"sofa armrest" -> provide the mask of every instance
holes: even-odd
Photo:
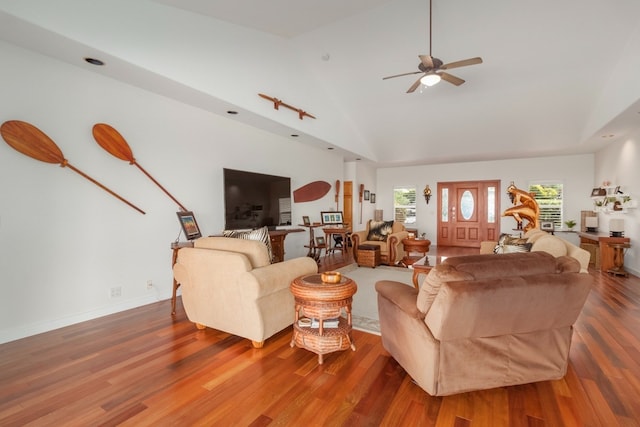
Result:
[[[354,246],[367,240],[368,231],[366,230],[362,230],[360,231],[352,232],[351,235],[351,239]]]
[[[390,234],[387,241],[389,254],[389,264],[391,265],[398,261],[399,259],[403,258],[405,254],[404,247],[402,244],[402,240],[408,237],[408,231],[404,230],[394,233]]]
[[[251,270],[252,271],[246,272],[254,277],[256,281],[246,281],[249,287],[254,286],[254,289],[246,289],[251,295],[257,299],[281,290],[285,288],[288,289],[294,279],[301,276],[317,273],[318,269],[317,263],[311,257],[298,257]]]
[[[360,230],[362,231],[353,232],[351,233],[351,237],[353,252],[354,261],[357,262],[357,249],[360,244],[366,240],[368,234],[368,230]]]
[[[384,280],[376,282],[375,288],[378,293],[378,298],[383,298],[394,304],[409,316],[418,319],[424,319],[426,313],[421,313],[418,309],[416,303],[418,292],[419,291],[412,286],[399,282],[387,280]]]

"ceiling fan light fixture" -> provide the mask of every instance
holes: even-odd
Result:
[[[440,82],[441,78],[439,74],[435,73],[431,73],[423,76],[420,80],[421,83],[426,86],[429,87],[433,86],[439,82]]]

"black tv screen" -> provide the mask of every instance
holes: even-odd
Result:
[[[290,178],[245,171],[223,168],[224,182],[225,229],[230,230],[259,228],[265,226],[274,228],[278,225],[291,225],[291,193]]]

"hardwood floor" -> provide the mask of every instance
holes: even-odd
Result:
[[[377,425],[448,426],[640,426],[640,278],[614,277],[591,271],[597,282],[575,327],[568,374],[564,379],[443,397],[431,397],[413,383],[400,366],[383,350],[379,336],[353,331],[358,350],[327,354],[323,365],[317,365],[317,355],[289,346],[291,331],[290,327],[266,341],[263,349],[253,349],[249,341],[212,329],[198,330],[187,320],[180,301],[176,316],[170,316],[170,301],[164,301],[28,338],[0,345],[0,426],[46,425],[57,426],[127,425],[132,426],[194,425],[257,426],[278,425],[313,426],[318,425],[343,426]],[[324,259],[322,270],[336,268],[351,261],[338,255]]]

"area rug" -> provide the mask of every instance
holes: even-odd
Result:
[[[354,264],[338,269],[339,272],[355,281],[357,285],[357,293],[353,296],[352,313],[353,328],[367,332],[380,335],[379,321],[377,303],[377,294],[375,290],[375,283],[380,280],[392,280],[404,283],[408,286],[412,286],[412,270],[398,267],[379,266],[375,268],[359,267]]]

